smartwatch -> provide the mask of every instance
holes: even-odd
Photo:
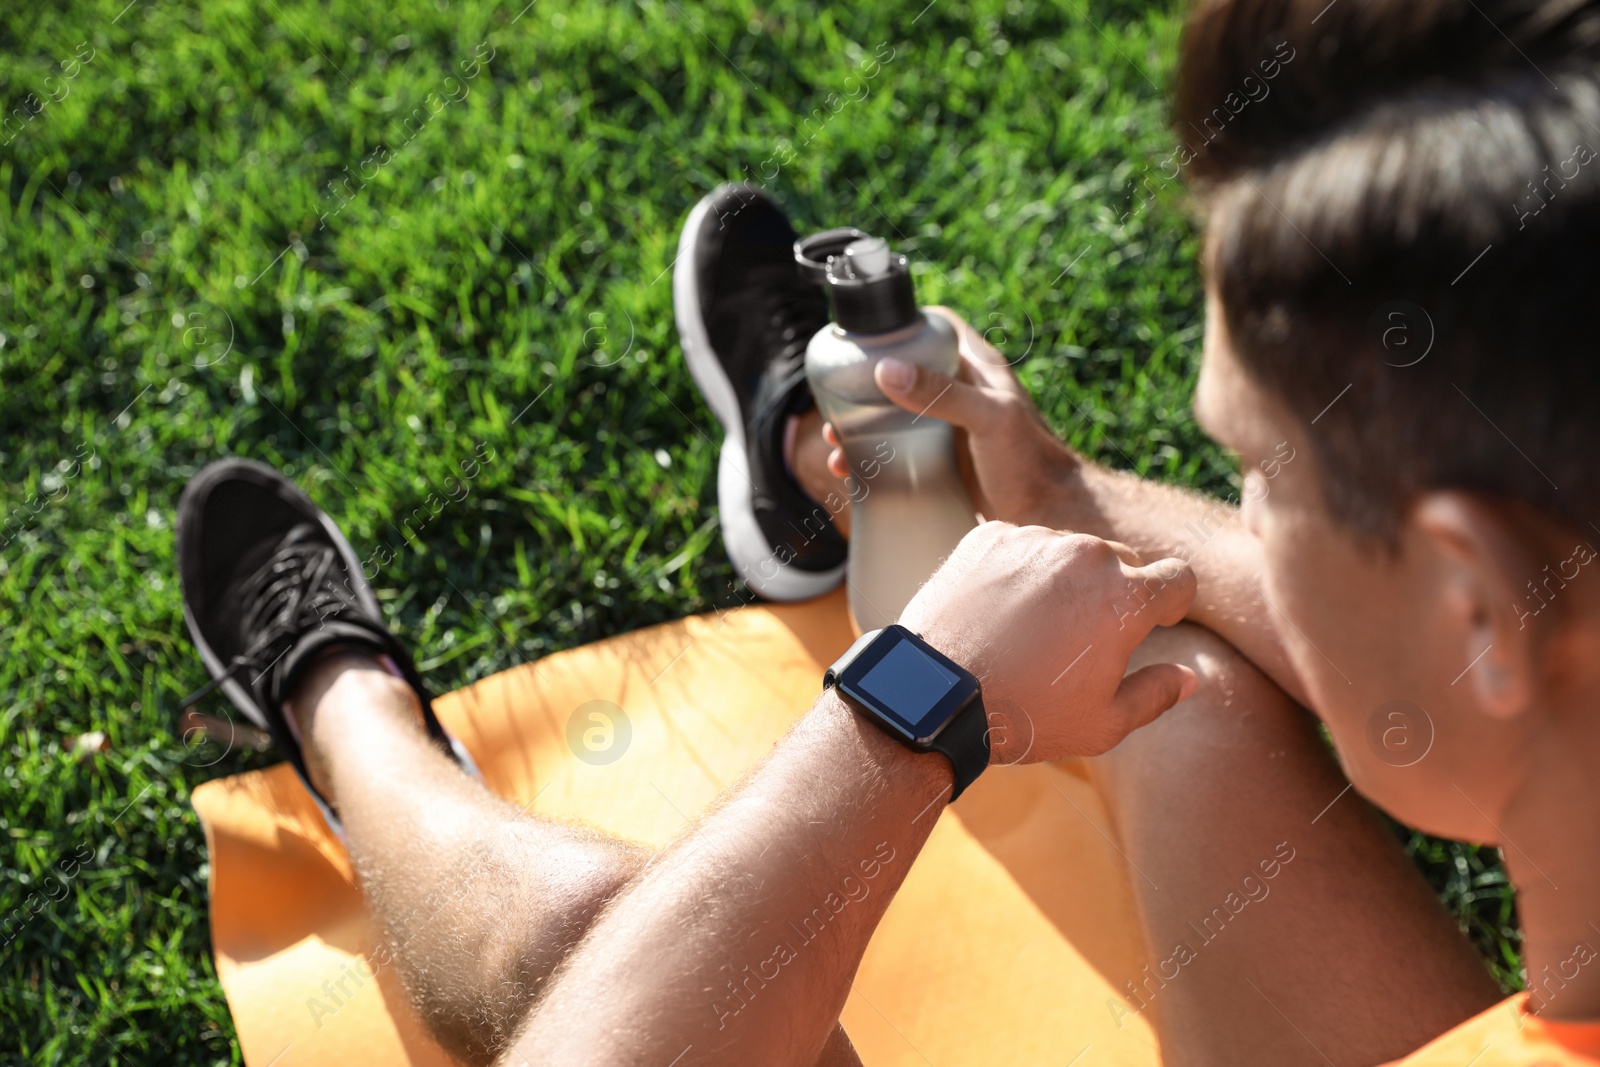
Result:
[[[824,674],[824,690],[833,689],[859,713],[902,744],[914,750],[940,752],[948,758],[954,770],[954,786],[951,803],[988,767],[990,752],[987,723],[978,679],[903,626],[895,624],[863,634]]]

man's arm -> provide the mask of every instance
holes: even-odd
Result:
[[[1190,491],[1099,467],[1070,450],[1045,423],[1002,355],[956,314],[945,308],[930,308],[957,327],[963,364],[959,381],[919,367],[903,380],[884,367],[876,378],[884,393],[902,407],[949,421],[963,432],[980,508],[988,518],[1087,533],[1126,545],[1143,561],[1173,557],[1189,562],[1198,580],[1198,592],[1188,618],[1222,636],[1297,701],[1306,704],[1306,690],[1285,654],[1277,627],[1288,624],[1265,599],[1262,585],[1263,563],[1258,542],[1246,531],[1237,509]],[[848,474],[842,454],[836,451],[829,464],[837,475]]]
[[[904,748],[828,692],[758,768],[618,896],[564,965],[507,1058],[507,1063],[616,1064],[647,1063],[810,1064],[833,1029],[870,936],[946,804],[954,776],[945,757]],[[993,762],[1101,753],[1192,691],[1197,679],[1189,669],[1163,663],[1123,676],[1132,651],[1152,627],[1180,620],[1193,593],[1193,580],[1179,563],[1131,568],[1104,541],[994,523],[973,531],[907,609],[902,622],[980,677],[992,729]],[[1078,649],[1092,647],[1062,686],[1061,640]],[[1118,619],[1117,606],[1140,596],[1147,607],[1131,620]]]
[[[1199,587],[1187,617],[1224,638],[1300,704],[1307,705],[1308,694],[1285,652],[1279,628],[1287,623],[1266,598],[1262,584],[1264,565],[1259,542],[1245,529],[1238,509],[1186,490],[1101,467],[1075,455],[1071,464],[1059,471],[1059,490],[1041,503],[1038,522],[1056,529],[1081,531],[1128,545],[1139,559],[1180,558],[1192,566]]]
[[[511,1052],[509,1063],[611,1064],[653,1062],[812,1063],[835,1026],[866,944],[941,812],[952,785],[951,765],[941,755],[912,752],[861,719],[830,692],[738,790],[632,883],[570,959]]]

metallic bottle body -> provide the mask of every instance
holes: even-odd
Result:
[[[974,509],[959,472],[952,428],[944,421],[898,408],[881,393],[872,376],[877,362],[889,356],[953,376],[959,365],[956,335],[945,319],[922,312],[913,324],[884,334],[853,333],[830,323],[812,338],[806,354],[807,379],[822,415],[835,427],[852,472],[847,487],[851,502],[848,580],[851,614],[859,630],[866,631],[896,621],[909,600],[976,523]]]

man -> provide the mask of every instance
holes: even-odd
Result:
[[[1179,167],[1189,169],[1207,206],[1208,334],[1196,410],[1207,429],[1243,456],[1245,523],[1196,540],[1179,497],[1058,458],[1019,477],[1048,483],[1050,466],[1077,492],[1061,497],[1055,523],[1123,540],[1142,562],[1173,554],[1189,558],[1201,592],[1189,609],[1324,717],[1355,787],[1402,818],[1433,832],[1499,844],[1518,892],[1530,993],[1427,1044],[1361,999],[1389,983],[1372,974],[1392,889],[1385,850],[1352,834],[1345,860],[1364,886],[1367,933],[1333,930],[1350,919],[1340,908],[1299,910],[1276,950],[1315,962],[1274,982],[1269,954],[1212,967],[1213,982],[1174,981],[1156,1005],[1164,1053],[1178,1062],[1375,1062],[1415,1049],[1413,1063],[1589,1063],[1600,1057],[1600,812],[1592,768],[1600,746],[1600,585],[1586,569],[1595,556],[1592,412],[1597,373],[1590,319],[1600,215],[1600,4],[1525,0],[1495,3],[1214,0],[1200,4],[1184,38],[1178,88]],[[796,1002],[763,1007],[719,1046],[710,1021],[677,1023],[690,991],[796,902],[780,891],[745,900],[725,890],[728,871],[757,870],[778,886],[851,853],[786,854],[785,800],[847,842],[861,826],[886,834],[921,800],[951,785],[947,760],[899,747],[861,755],[877,787],[851,792],[847,742],[829,740],[830,721],[877,729],[871,716],[829,694],[761,770],[620,896],[568,961],[517,1045],[571,1063],[670,1057],[692,1037],[730,1061],[801,1062],[822,1040],[872,926],[870,914],[798,966]],[[993,656],[1003,640],[1049,631],[1067,656],[1093,636],[1084,612],[1115,613],[1079,588],[1039,590],[1024,557],[1056,552],[1056,583],[1093,585],[1108,550],[1029,530],[979,530],[911,604],[903,621],[983,678],[985,701],[1027,709],[1051,753],[1090,750],[1128,724],[1126,701],[1091,672],[1071,698],[1042,693],[1063,657]],[[880,369],[878,384],[906,405],[965,425],[993,515],[1010,518],[998,474],[1034,432],[997,375],[962,384]],[[1401,954],[1410,973],[1394,996],[1421,1015],[1463,1017],[1490,997],[1480,971],[1447,939],[1432,937],[1418,907]],[[1188,811],[1144,812],[1115,783],[1182,711],[1119,745],[1106,776],[1132,863],[1159,862],[1162,819],[1185,824]],[[804,745],[832,745],[843,766],[828,798],[786,792],[808,764]],[[1160,893],[1135,890],[1152,947],[1181,940],[1159,896],[1187,887],[1158,874]],[[1432,744],[1399,760],[1383,745],[1400,701]],[[1302,1040],[1264,1053],[1282,1026],[1240,1032],[1253,1007],[1281,1014]],[[1403,353],[1385,345],[1399,309],[1401,323],[1432,334]],[[1151,608],[1169,621],[1182,605],[1158,593]],[[918,831],[902,828],[890,843],[915,850]]]
[[[994,762],[1110,752],[1097,771],[1128,858],[1163,889],[1133,884],[1149,947],[1183,944],[1189,904],[1215,902],[1220,859],[1255,862],[1290,817],[1308,838],[1293,890],[1249,928],[1209,946],[1152,1004],[1165,1058],[1176,1063],[1381,1063],[1575,1063],[1599,1060],[1600,816],[1591,767],[1600,747],[1600,585],[1590,578],[1594,370],[1586,300],[1599,281],[1600,179],[1588,165],[1600,140],[1600,3],[1207,0],[1185,31],[1178,83],[1179,158],[1205,193],[1209,311],[1197,414],[1245,462],[1245,516],[1223,515],[1197,498],[1093,468],[1052,441],[994,357],[965,330],[966,381],[881,368],[877,382],[896,401],[965,427],[986,516],[1006,520],[973,532],[902,617],[946,667],[979,680]],[[312,507],[282,484],[235,470],[186,495],[179,546],[192,628],[212,645],[211,666],[261,673],[243,705],[305,751],[304,773],[339,815],[376,914],[392,915],[469,846],[484,852],[474,902],[400,961],[413,1001],[458,1050],[525,1063],[785,1062],[851,1062],[836,1016],[889,892],[874,894],[783,966],[786,996],[754,999],[732,1024],[706,1010],[706,992],[883,840],[907,861],[882,867],[876,884],[892,891],[946,800],[981,764],[903,745],[863,697],[829,690],[786,740],[683,839],[656,858],[548,822],[518,819],[449,763],[405,652],[382,628],[369,597],[327,579],[355,558]],[[1370,811],[1349,796],[1287,692],[1324,717],[1354,786],[1401,818],[1434,832],[1501,844],[1517,887],[1532,996],[1489,1011],[1496,991]],[[803,401],[738,404],[739,449],[768,431],[762,480],[791,474],[815,501],[827,498]],[[1430,355],[1396,360],[1381,341],[1396,301],[1432,323]],[[1400,700],[1431,733],[1420,759],[1391,760],[1382,739]],[[802,330],[770,293],[770,327]],[[1269,95],[1255,91],[1267,60],[1278,64]],[[1157,630],[1185,616],[1208,627]]]

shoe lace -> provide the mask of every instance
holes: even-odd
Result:
[[[782,373],[801,360],[812,336],[827,320],[827,300],[819,288],[808,284],[800,284],[785,279],[788,283],[762,286],[762,301],[755,311],[766,319],[763,336],[772,354],[769,366]]]
[[[247,668],[254,672],[251,685],[288,652],[297,638],[312,629],[320,627],[325,619],[352,609],[361,610],[353,592],[330,578],[336,566],[335,548],[325,543],[288,541],[279,547],[270,558],[237,589],[242,607],[239,633],[254,636],[249,645],[231,659],[225,670],[204,687],[182,700],[181,709],[189,708]]]

